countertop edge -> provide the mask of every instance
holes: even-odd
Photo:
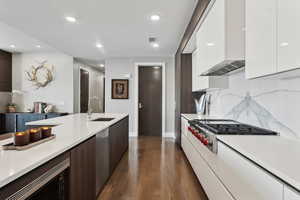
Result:
[[[255,156],[250,154],[250,153],[243,151],[242,148],[240,148],[235,145],[229,144],[221,138],[218,137],[217,139],[222,143],[249,161],[254,164],[258,167],[265,171],[272,176],[276,178],[283,183],[287,185],[295,190],[299,193],[300,193],[300,183],[290,178],[286,177],[286,175],[266,164],[262,161],[256,158],[255,157]]]

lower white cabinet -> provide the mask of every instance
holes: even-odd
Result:
[[[261,199],[272,200],[282,200],[283,192],[283,184],[260,168],[223,144],[219,142],[218,145],[218,156],[229,166],[235,171],[236,175],[240,177],[244,183],[250,186],[252,190],[256,192]]]
[[[185,134],[182,134],[181,142],[182,148],[186,155],[198,179],[205,191],[207,195],[210,200],[234,200],[234,199],[214,173],[206,162],[201,156],[198,152]]]
[[[287,186],[284,186],[284,200],[300,200],[300,193],[297,192],[291,189]]]

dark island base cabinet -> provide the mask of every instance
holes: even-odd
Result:
[[[73,149],[71,151],[71,156],[70,179],[70,200],[96,200],[96,178],[95,180],[96,172],[96,163],[95,159],[96,147],[96,138],[95,136],[82,143]]]
[[[129,129],[128,124],[129,118],[127,117],[110,127],[109,128],[110,157],[109,167],[110,169],[110,174],[112,174],[122,157],[124,153],[128,150],[129,140]]]

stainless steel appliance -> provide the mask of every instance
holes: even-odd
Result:
[[[100,193],[109,177],[110,172],[109,165],[109,133],[108,129],[98,133],[96,136],[96,197]]]
[[[217,142],[217,135],[279,135],[278,133],[273,131],[261,128],[246,124],[240,123],[236,121],[232,120],[214,119],[205,119],[201,120],[197,119],[198,120],[193,120],[189,121],[189,125],[188,129],[190,133],[194,135],[199,141],[214,153],[217,153],[218,149]]]

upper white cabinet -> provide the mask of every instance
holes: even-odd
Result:
[[[277,42],[277,23],[276,19],[277,11],[277,0],[247,0],[246,3],[246,78],[254,78],[271,74],[277,72],[276,62],[277,54],[276,50]]]
[[[199,63],[200,59],[199,58],[200,54],[200,50],[198,49],[197,49],[193,52],[192,57],[192,90],[193,92],[198,91],[216,88],[228,88],[228,81],[229,83],[228,77],[224,76],[200,76],[201,74]]]
[[[300,200],[300,194],[297,192],[291,189],[287,186],[284,186],[284,200]]]
[[[299,39],[300,33],[300,27],[297,23],[299,22],[300,18],[300,0],[278,0],[278,71],[284,71],[294,69],[300,67],[300,37]]]
[[[250,79],[294,69],[300,68],[300,58],[299,54],[300,50],[300,41],[299,37],[300,31],[300,27],[293,23],[300,20],[300,1],[296,0],[252,0],[250,1],[246,1],[246,78]]]
[[[200,74],[208,70],[214,66],[218,65],[226,61],[227,62],[230,60],[244,60],[245,44],[245,36],[244,32],[245,22],[245,0],[214,0],[211,4],[206,16],[199,29],[196,37],[197,41],[197,48],[199,51],[199,60]]]
[[[220,76],[221,77],[217,77],[209,76],[211,77],[205,76],[201,76],[200,77],[201,73],[199,65],[199,59],[200,51],[197,49],[193,52],[192,57],[192,90],[193,92],[198,91],[216,88],[228,88],[228,79],[229,78]]]
[[[204,85],[203,85],[200,74],[202,73],[200,73],[199,60],[199,50],[196,49],[193,53],[192,56],[192,91],[197,91],[202,89],[208,86]]]

